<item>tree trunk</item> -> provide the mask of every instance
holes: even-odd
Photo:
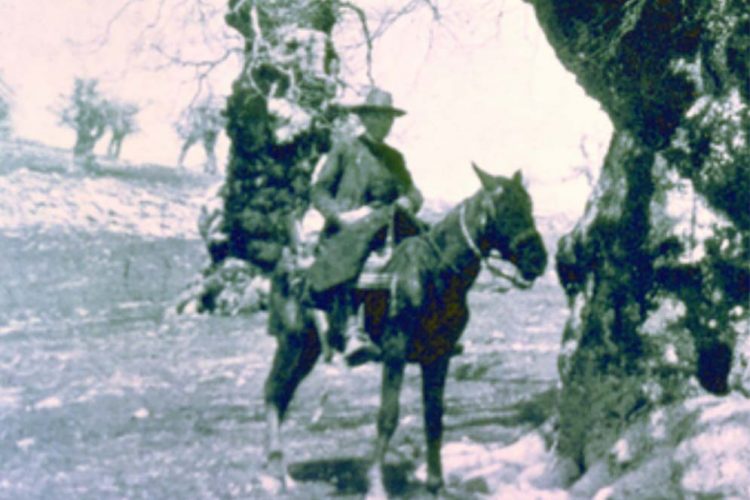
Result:
[[[289,238],[288,216],[294,210],[300,210],[307,206],[310,176],[320,156],[328,147],[330,134],[326,116],[330,102],[335,94],[335,56],[331,39],[331,30],[335,21],[333,2],[328,0],[302,0],[294,2],[248,0],[243,1],[230,0],[227,23],[242,33],[246,40],[245,67],[235,82],[227,106],[227,132],[232,144],[227,170],[224,230],[227,236],[228,255],[247,260],[267,272],[273,268]]]
[[[310,177],[321,156],[329,147],[334,108],[331,104],[336,92],[337,58],[330,35],[337,16],[333,0],[230,0],[226,22],[245,37],[245,66],[235,82],[225,110],[226,129],[231,145],[225,183],[220,191],[223,209],[207,207],[199,225],[213,263],[204,273],[202,284],[177,309],[185,309],[197,301],[196,310],[233,314],[239,311],[255,311],[264,301],[263,284],[254,279],[273,270],[290,238],[290,214],[302,212],[308,206]],[[203,138],[209,171],[215,171],[213,148],[215,137]],[[248,294],[247,283],[253,281],[261,292]],[[192,142],[186,142],[180,154],[179,165]],[[244,304],[246,299],[259,304]]]
[[[704,390],[719,395],[750,389],[744,371],[750,356],[747,347],[750,250],[750,13],[746,0],[655,0],[619,1],[529,0],[560,61],[573,73],[589,95],[598,100],[616,127],[602,171],[584,215],[573,231],[560,241],[557,257],[558,274],[568,296],[572,310],[564,334],[559,366],[563,385],[559,415],[559,452],[576,463],[582,473],[608,454],[623,429],[654,410]]]

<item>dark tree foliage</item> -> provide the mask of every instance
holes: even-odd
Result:
[[[245,37],[245,68],[235,82],[226,107],[227,133],[232,143],[224,192],[225,206],[224,230],[228,236],[226,251],[217,253],[246,259],[266,272],[272,269],[281,254],[282,247],[288,242],[288,221],[290,213],[307,206],[309,179],[319,158],[329,147],[330,137],[331,100],[335,96],[337,60],[330,36],[336,17],[333,2],[327,0],[287,1],[247,1],[229,0],[230,13],[226,17],[227,22]]]

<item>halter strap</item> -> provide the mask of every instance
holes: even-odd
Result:
[[[471,236],[467,227],[465,214],[466,210],[466,206],[463,202],[459,209],[459,218],[460,228],[463,236],[466,242],[469,247],[473,252],[480,260],[484,260],[484,256],[476,243]]]
[[[514,286],[521,289],[528,289],[531,285],[521,281],[515,277],[508,274],[498,267],[492,264],[488,257],[484,256],[476,243],[471,236],[466,224],[465,211],[466,204],[461,204],[459,211],[459,221],[462,234],[467,244],[472,251],[485,266],[493,275],[507,280]],[[511,288],[500,289],[497,291],[507,291]]]
[[[433,251],[437,255],[441,262],[448,266],[455,274],[460,274],[460,270],[450,261],[446,259],[441,249],[433,239],[429,232],[424,234],[424,240],[429,244]]]

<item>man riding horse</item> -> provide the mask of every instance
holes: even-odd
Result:
[[[326,218],[316,260],[307,271],[309,293],[316,307],[331,311],[330,333],[344,335],[346,344],[345,358],[351,366],[379,358],[379,349],[363,331],[363,313],[360,307],[355,315],[356,304],[354,294],[360,273],[370,253],[415,233],[418,223],[414,215],[420,208],[423,200],[406,167],[403,156],[395,149],[384,143],[396,117],[404,115],[404,111],[392,106],[391,93],[373,87],[367,95],[365,103],[348,108],[359,117],[364,129],[364,134],[334,145],[313,183],[311,194],[312,205]]]

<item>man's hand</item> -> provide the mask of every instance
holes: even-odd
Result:
[[[412,202],[409,197],[405,196],[401,196],[395,201],[396,205],[405,210],[409,212],[413,212]]]
[[[363,206],[363,207],[345,212],[340,213],[338,217],[343,224],[351,224],[359,221],[369,216],[373,211],[369,206]]]

